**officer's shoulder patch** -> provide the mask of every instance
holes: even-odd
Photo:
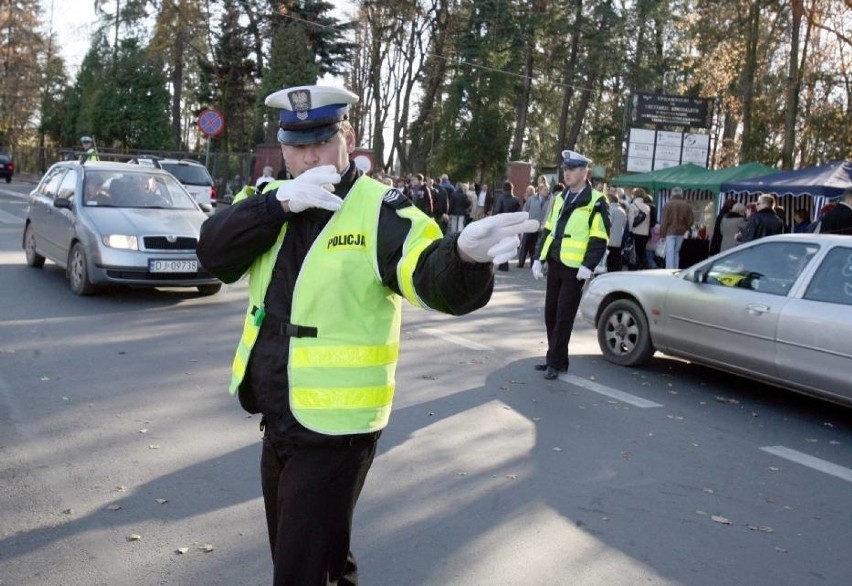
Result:
[[[383,204],[391,207],[395,209],[400,209],[411,206],[412,202],[399,190],[392,188],[385,192],[382,198]]]

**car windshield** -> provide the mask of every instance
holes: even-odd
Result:
[[[182,209],[197,209],[194,201],[185,189],[171,175],[141,171],[96,171],[87,172],[83,183],[84,201],[85,206],[132,208]]]
[[[182,163],[169,163],[161,162],[161,167],[173,175],[182,183],[186,185],[211,186],[212,181],[208,173],[204,167],[197,165]]]

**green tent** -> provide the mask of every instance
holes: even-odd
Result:
[[[727,168],[715,170],[709,170],[694,164],[688,163],[683,165],[663,169],[646,173],[622,175],[611,180],[611,184],[617,186],[643,187],[653,194],[679,186],[686,191],[705,191],[710,192],[706,197],[714,197],[718,195],[721,184],[756,177],[765,176],[778,172],[777,169],[758,163],[749,163]]]
[[[645,173],[623,175],[612,179],[609,183],[615,186],[619,186],[642,187],[652,194],[658,191],[662,182],[674,182],[673,184],[681,185],[692,178],[707,173],[706,169],[697,165],[690,163],[662,169]]]
[[[714,196],[720,192],[720,186],[725,183],[769,175],[780,172],[776,169],[756,162],[751,162],[732,167],[714,170],[702,169],[703,173],[694,173],[680,181],[676,178],[666,178],[657,182],[657,190],[670,189],[678,185],[685,190],[710,191]]]

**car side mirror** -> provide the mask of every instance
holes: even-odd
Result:
[[[53,200],[53,206],[57,208],[72,209],[71,198],[58,197]]]
[[[213,209],[212,205],[208,203],[200,203],[198,204],[202,211],[208,214],[212,213]]]
[[[706,271],[700,270],[694,270],[692,274],[692,281],[696,283],[706,283],[707,275]]]

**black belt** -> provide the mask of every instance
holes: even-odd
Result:
[[[317,338],[318,332],[316,327],[298,325],[287,322],[271,314],[266,313],[263,309],[256,306],[252,306],[251,314],[255,319],[255,324],[259,327],[261,323],[265,323],[280,335],[295,338]]]

